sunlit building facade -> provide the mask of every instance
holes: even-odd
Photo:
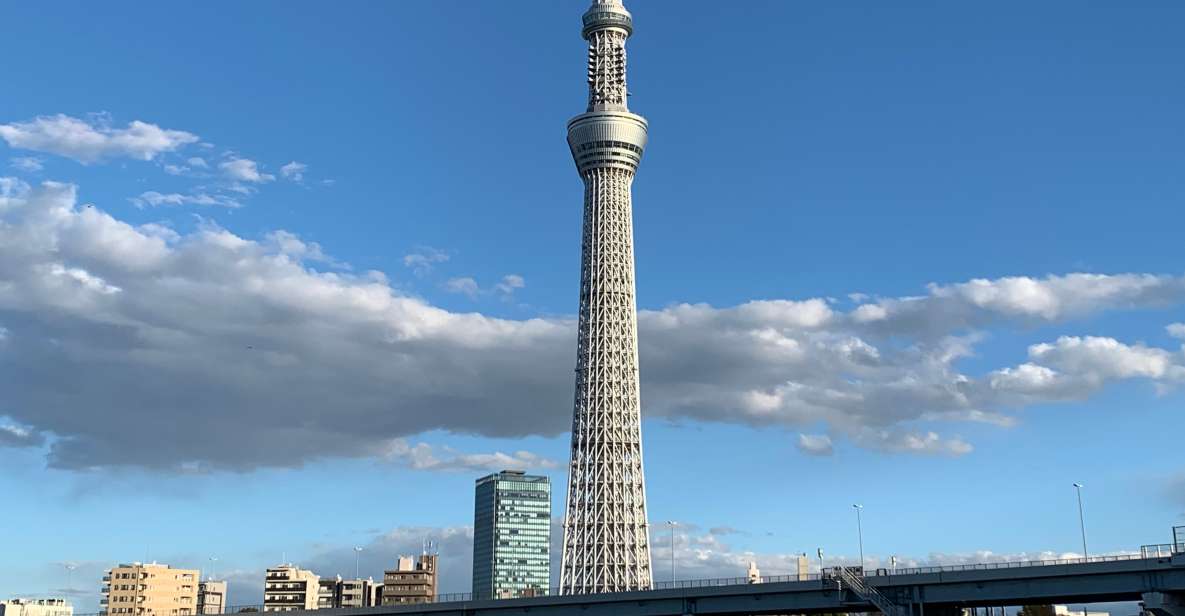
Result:
[[[475,494],[473,592],[477,598],[512,598],[547,594],[550,584],[551,499],[549,477],[528,475],[518,471],[504,471],[477,480]]]

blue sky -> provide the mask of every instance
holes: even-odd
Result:
[[[565,121],[585,108],[580,0],[515,2],[134,4],[48,3],[3,6],[5,74],[0,118],[0,232],[0,490],[15,497],[0,528],[0,595],[42,595],[72,585],[80,610],[97,608],[98,571],[120,560],[154,559],[231,575],[233,603],[257,602],[261,570],[284,556],[328,574],[352,574],[352,546],[365,545],[364,574],[374,574],[429,535],[443,539],[446,591],[466,591],[473,478],[508,465],[551,474],[561,514],[578,274],[581,188],[563,139]],[[651,521],[679,520],[680,577],[740,575],[749,559],[775,572],[800,550],[855,557],[854,501],[865,503],[866,553],[928,563],[1080,552],[1072,481],[1085,482],[1092,552],[1117,552],[1167,540],[1168,527],[1185,522],[1185,464],[1164,440],[1183,431],[1185,284],[1178,231],[1185,225],[1185,84],[1179,28],[1185,9],[1176,3],[1018,3],[684,2],[633,1],[637,32],[630,44],[631,107],[651,120],[651,143],[634,188],[648,491]],[[665,531],[655,536],[655,561],[670,558]],[[79,563],[68,585],[63,562]]]

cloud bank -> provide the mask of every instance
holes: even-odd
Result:
[[[48,464],[58,468],[81,469],[125,465],[175,471],[195,468],[246,470],[270,466],[296,466],[327,457],[392,457],[431,468],[527,461],[516,453],[494,462],[467,461],[451,453],[425,456],[409,449],[407,437],[434,430],[492,437],[553,436],[567,431],[571,404],[575,322],[566,318],[496,319],[478,313],[451,312],[402,294],[379,272],[349,273],[319,247],[281,230],[254,242],[211,224],[184,235],[158,225],[132,226],[96,208],[79,206],[75,186],[48,182],[34,188],[14,179],[0,179],[0,417],[36,438],[5,436],[0,446],[48,446]],[[639,313],[644,413],[649,417],[785,428],[806,453],[827,455],[847,444],[900,454],[967,455],[974,444],[947,431],[969,422],[1008,426],[1024,406],[1083,398],[1117,380],[1139,379],[1170,388],[1185,379],[1185,354],[1101,336],[1067,336],[1031,346],[1024,361],[980,374],[963,374],[958,363],[973,353],[981,329],[1050,324],[1109,311],[1185,304],[1185,277],[1143,274],[1019,277],[930,286],[924,296],[867,300],[849,311],[824,300],[760,300],[725,309],[704,304],[676,305]],[[411,270],[443,261],[439,253],[408,255]],[[522,279],[503,281],[512,292]]]

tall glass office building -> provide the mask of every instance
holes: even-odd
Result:
[[[551,494],[549,477],[528,475],[518,471],[504,471],[477,480],[475,494],[473,589],[475,598],[508,598],[547,595],[550,585]]]

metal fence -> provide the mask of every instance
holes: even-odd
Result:
[[[889,569],[885,568],[863,571],[858,567],[848,567],[867,578],[880,578],[909,575],[967,571],[974,571],[1117,562],[1171,557],[1175,554],[1185,554],[1185,526],[1174,528],[1174,543],[1146,545],[1137,553],[1066,559],[1055,559]],[[754,583],[774,583],[816,581],[833,579],[833,568],[820,573],[761,576],[758,582],[745,577],[712,578],[658,582],[653,585],[654,590],[687,589],[748,585]],[[492,596],[476,596],[472,593],[438,594],[427,603],[450,603],[480,601],[499,599]],[[244,614],[264,611],[264,604],[247,604],[226,607],[224,614]],[[374,611],[375,607],[338,609],[334,612],[340,614]],[[558,587],[545,591],[537,591],[536,597],[561,594]],[[75,614],[75,616],[107,616],[105,612],[87,614]]]

